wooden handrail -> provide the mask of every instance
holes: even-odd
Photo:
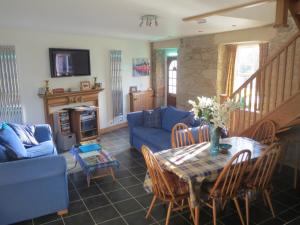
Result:
[[[267,60],[264,65],[255,72],[253,73],[255,74],[251,75],[245,83],[239,87],[236,91],[231,94],[231,98],[233,96],[240,91],[243,87],[249,83],[252,78],[252,80],[258,75],[256,74],[263,70],[275,59],[289,47],[292,43],[293,42],[299,37],[300,37],[300,31],[298,32],[290,38],[288,42],[287,42],[274,53],[273,56],[268,59]]]
[[[296,93],[300,92],[300,84],[294,82],[300,82],[300,73],[296,74],[299,71],[294,69],[295,62],[300,63],[299,57],[296,57],[296,53],[295,49],[297,46],[297,41],[300,40],[300,32],[295,33],[289,40],[270,57],[265,64],[260,67],[253,75],[229,97],[242,103],[242,108],[232,113],[230,128],[231,135],[240,135],[258,121],[268,114],[272,112]]]

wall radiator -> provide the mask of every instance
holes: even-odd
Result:
[[[17,66],[16,59],[15,46],[0,46],[0,122],[4,121],[8,122],[19,123],[23,123],[22,108],[20,99],[19,86],[19,82]]]
[[[123,90],[122,86],[121,67],[121,51],[119,50],[111,50],[110,53],[110,70],[111,78],[112,98],[112,103],[113,111],[112,109],[113,115],[113,122],[120,122],[116,119],[123,115]]]

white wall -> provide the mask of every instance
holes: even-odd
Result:
[[[132,58],[141,57],[150,57],[150,47],[148,42],[143,41],[91,36],[37,32],[18,30],[0,30],[0,45],[14,45],[16,48],[21,90],[22,103],[24,107],[24,112],[25,122],[30,123],[44,123],[44,118],[43,103],[42,99],[37,96],[38,89],[44,85],[44,80],[49,79],[51,88],[56,88],[61,87],[66,88],[79,88],[79,84],[81,80],[88,80],[92,81],[93,76],[97,76],[99,82],[103,82],[105,90],[99,94],[100,116],[101,128],[109,126],[112,119],[112,112],[109,70],[109,50],[115,49],[122,50],[122,70],[124,101],[124,114],[129,111],[129,99],[128,94],[129,86],[137,85],[139,89],[144,90],[150,87],[150,77],[132,77]],[[73,77],[67,78],[50,78],[49,53],[49,47],[66,48],[90,49],[91,71],[92,76]]]

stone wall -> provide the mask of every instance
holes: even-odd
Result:
[[[178,60],[178,69],[177,92],[177,107],[185,109],[190,109],[190,105],[188,103],[188,99],[195,99],[196,96],[214,96],[216,93],[217,65],[218,51],[218,46],[214,42],[213,35],[206,35],[204,36],[199,36],[184,38],[181,41],[179,51]]]

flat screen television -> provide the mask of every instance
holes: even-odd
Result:
[[[59,77],[80,76],[84,76],[91,75],[90,68],[90,59],[89,50],[83,49],[67,49],[49,48],[50,64],[51,73],[51,77]]]

